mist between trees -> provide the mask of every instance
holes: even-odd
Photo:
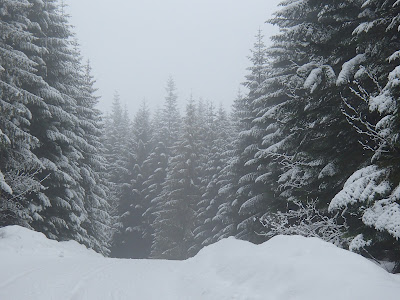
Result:
[[[261,30],[257,34],[250,55],[248,74],[245,78],[246,94],[238,94],[230,113],[212,103],[189,98],[184,114],[178,111],[175,83],[171,77],[167,82],[165,102],[161,109],[151,112],[144,103],[132,121],[115,94],[111,114],[104,116],[96,108],[97,98],[90,63],[83,64],[67,18],[56,0],[0,0],[0,226],[19,224],[42,232],[52,239],[63,240],[73,239],[103,254],[115,257],[185,259],[194,255],[203,247],[231,235],[258,244],[277,234],[297,234],[315,236],[360,253],[380,263],[387,261],[394,263],[393,272],[400,271],[400,154],[399,150],[400,42],[399,38],[400,6],[399,1],[284,1],[270,22],[281,29],[272,39],[272,46],[266,48]]]

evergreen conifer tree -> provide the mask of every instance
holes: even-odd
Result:
[[[151,148],[152,129],[150,123],[150,113],[144,102],[142,106],[135,116],[132,126],[132,144],[130,144],[133,157],[132,165],[129,166],[129,171],[131,175],[130,188],[131,193],[129,197],[122,198],[120,201],[127,201],[125,204],[120,202],[120,214],[121,230],[119,239],[123,241],[123,245],[119,245],[117,251],[121,257],[136,258],[144,258],[149,256],[151,244],[151,232],[149,227],[145,221],[143,215],[148,207],[144,197],[145,193],[145,187],[144,183],[150,175],[145,162],[150,154]]]
[[[341,212],[351,225],[349,235],[357,240],[365,239],[364,248],[358,250],[365,255],[372,256],[378,260],[389,260],[397,262],[395,271],[400,269],[400,260],[399,227],[400,205],[399,200],[398,137],[399,133],[398,118],[398,105],[396,100],[399,96],[398,82],[399,74],[398,61],[400,45],[398,34],[400,7],[397,1],[375,1],[363,1],[363,10],[359,17],[359,25],[354,29],[353,34],[357,41],[357,53],[343,65],[338,82],[352,92],[343,98],[345,105],[344,113],[353,127],[353,131],[358,132],[358,140],[363,146],[366,151],[361,165],[356,168],[352,168],[353,173],[330,203],[329,209],[333,212]]]
[[[113,238],[111,253],[112,257],[131,257],[133,246],[132,241],[129,237],[130,233],[130,226],[132,222],[136,222],[130,217],[133,207],[133,199],[132,184],[135,156],[133,152],[132,129],[130,121],[126,109],[124,110],[120,102],[119,94],[115,93],[112,105],[112,112],[107,123],[105,144],[106,150],[106,155],[108,167],[108,179],[111,185],[111,191],[116,204],[116,213],[118,220],[118,229]]]
[[[248,95],[243,98],[243,107],[245,110],[241,112],[240,121],[243,126],[239,135],[237,154],[239,177],[238,184],[237,197],[234,205],[238,207],[238,231],[236,237],[254,242],[262,242],[262,237],[257,234],[262,228],[259,218],[262,216],[262,212],[266,205],[266,198],[269,191],[256,180],[259,176],[259,169],[260,162],[254,159],[256,153],[261,146],[264,131],[254,122],[259,112],[255,109],[264,104],[263,91],[263,84],[266,79],[267,71],[267,49],[264,43],[261,29],[256,36],[256,41],[251,51],[252,55],[250,59],[252,66],[247,69],[251,72],[246,77],[246,81],[244,84],[249,90]],[[265,110],[265,107],[260,108]]]
[[[43,169],[42,163],[32,151],[39,146],[39,141],[29,130],[32,120],[32,106],[48,113],[48,108],[41,97],[33,92],[33,87],[48,88],[47,84],[37,74],[38,64],[27,53],[35,53],[38,57],[46,51],[43,47],[37,47],[34,43],[34,37],[28,30],[32,24],[28,18],[30,7],[29,3],[25,1],[0,1],[0,138],[0,225],[14,224],[29,225],[33,218],[37,218],[35,207],[30,204],[28,197],[30,193],[36,193],[45,189],[35,175]]]
[[[96,107],[99,98],[95,96],[96,89],[94,87],[95,82],[91,73],[91,67],[89,61],[84,68],[82,76],[81,96],[77,98],[77,115],[79,122],[77,130],[79,137],[83,141],[80,145],[80,149],[82,156],[79,163],[81,178],[80,186],[83,188],[85,201],[84,205],[88,214],[88,221],[82,225],[87,231],[91,241],[90,247],[104,254],[108,254],[113,230],[112,219],[110,215],[111,211],[111,207],[108,199],[110,192],[105,182],[106,161],[104,155],[105,151],[101,139],[103,135],[101,113]]]
[[[201,142],[199,138],[196,107],[192,99],[187,105],[182,132],[175,144],[173,148],[172,156],[169,160],[167,174],[160,199],[160,203],[154,224],[154,241],[152,249],[152,257],[172,259],[184,259],[190,257],[195,253],[196,249],[192,248],[195,242],[193,232],[195,228],[196,216],[196,208],[201,196],[199,170],[200,152]]]
[[[225,156],[229,144],[230,134],[229,130],[230,126],[226,112],[221,106],[217,113],[216,113],[212,104],[208,104],[206,121],[201,129],[206,135],[206,139],[202,138],[204,153],[200,158],[201,174],[201,198],[197,205],[196,216],[196,227],[194,231],[195,237],[195,243],[194,248],[196,252],[203,247],[208,245],[214,242],[214,237],[219,231],[221,220],[217,216],[221,205],[226,205],[225,200],[227,200],[218,193],[223,184],[222,178],[221,174],[227,160]]]
[[[169,160],[171,156],[173,146],[179,138],[181,129],[181,119],[177,104],[177,97],[175,84],[172,78],[168,78],[166,90],[167,94],[165,98],[164,107],[154,115],[153,121],[154,131],[153,138],[151,142],[153,146],[152,152],[144,163],[151,174],[148,179],[144,182],[146,196],[145,200],[148,206],[144,214],[145,219],[147,224],[151,224],[152,230],[152,240],[151,257],[161,257],[161,253],[158,249],[156,240],[160,238],[156,229],[162,226],[155,221],[159,218],[162,209],[163,200],[162,196],[163,186],[166,179]]]
[[[47,186],[46,190],[31,197],[35,218],[31,225],[37,230],[41,231],[51,238],[60,239],[74,239],[90,246],[90,239],[87,232],[82,226],[88,217],[84,204],[84,193],[79,183],[80,178],[79,160],[82,156],[79,146],[80,138],[75,132],[79,122],[76,116],[77,98],[80,93],[81,77],[79,73],[79,58],[71,43],[72,33],[66,17],[61,14],[57,2],[52,0],[32,1],[28,16],[31,22],[29,29],[35,38],[36,47],[43,47],[47,50],[40,55],[33,53],[28,53],[38,64],[38,73],[49,85],[45,87],[36,86],[31,91],[43,98],[49,110],[44,110],[40,107],[30,106],[33,116],[30,128],[30,132],[40,141],[40,146],[35,149],[35,153],[40,159],[45,169],[37,177]]]
[[[260,166],[260,175],[256,180],[264,183],[272,193],[269,198],[273,200],[267,208],[262,219],[268,219],[275,211],[285,209],[286,203],[293,209],[291,203],[298,201],[305,203],[311,200],[318,201],[318,207],[327,213],[328,202],[341,187],[354,166],[359,165],[362,160],[362,147],[358,144],[356,136],[351,130],[341,110],[342,105],[341,96],[348,92],[336,85],[342,65],[356,52],[357,44],[351,33],[357,25],[357,16],[360,11],[358,1],[343,4],[332,1],[322,3],[315,1],[282,2],[283,7],[270,22],[279,26],[282,32],[273,38],[273,46],[268,50],[272,65],[263,86],[262,106],[256,107],[256,128],[265,130],[261,146],[255,157],[256,161]]]

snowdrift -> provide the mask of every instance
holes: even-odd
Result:
[[[103,256],[90,249],[89,249],[75,241],[58,242],[53,240],[47,239],[43,233],[37,232],[18,226],[9,226],[4,228],[0,228],[0,254],[1,256],[0,261],[2,261],[3,255],[16,257],[17,256],[21,258],[27,256],[33,259],[41,257],[42,258],[69,257],[78,257],[76,256],[85,257],[93,257],[102,258]]]
[[[0,229],[0,300],[37,299],[149,299],[267,299],[271,300],[350,299],[374,300],[379,299],[391,300],[400,299],[400,276],[390,274],[364,258],[317,239],[294,236],[278,236],[261,245],[255,245],[230,238],[205,248],[194,258],[184,261],[142,260],[125,260],[105,258],[75,242],[58,242],[49,240],[42,234],[17,226],[11,226]]]

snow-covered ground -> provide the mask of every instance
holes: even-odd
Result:
[[[400,276],[390,274],[362,257],[314,238],[305,238],[297,236],[278,236],[263,244],[258,246],[231,238],[205,248],[194,258],[184,261],[140,260],[127,260],[104,258],[75,242],[58,242],[46,239],[44,235],[18,226],[11,226],[0,229],[0,300],[72,299],[161,299],[165,300],[192,299],[260,299],[275,300],[350,299],[355,300],[400,299]]]

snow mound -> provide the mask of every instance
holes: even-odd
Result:
[[[334,245],[315,238],[307,238],[299,236],[276,236],[264,244],[256,245],[231,238],[221,241],[204,249],[195,257],[188,261],[199,274],[202,274],[203,280],[209,280],[210,285],[214,282],[223,282],[234,295],[252,295],[248,298],[244,297],[239,299],[327,299],[399,299],[400,287],[400,276],[390,274],[373,263],[357,254],[339,248]]]
[[[127,260],[104,258],[73,242],[57,242],[48,240],[42,235],[17,226],[0,229],[0,299],[97,299],[162,299],[166,300],[193,299],[225,299],[314,300],[353,299],[374,300],[379,299],[392,300],[399,299],[400,289],[400,277],[388,273],[363,257],[317,239],[297,236],[278,236],[261,245],[256,245],[231,238],[225,239],[200,251],[196,257],[183,261],[147,260]],[[69,256],[61,258],[57,254],[61,251]]]
[[[68,241],[60,242],[48,239],[43,233],[33,231],[23,227],[14,225],[16,226],[9,226],[0,228],[0,256],[7,255],[32,256],[39,257],[37,256],[52,257],[74,257],[78,256],[93,257],[102,257],[101,255],[92,250],[90,250],[75,241]]]

